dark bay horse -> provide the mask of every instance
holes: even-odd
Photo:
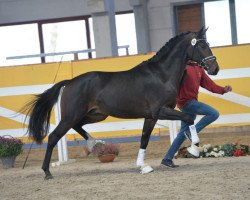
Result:
[[[120,118],[145,118],[142,133],[140,149],[146,149],[152,131],[158,119],[167,120],[182,120],[191,124],[195,123],[190,116],[184,113],[175,110],[177,92],[184,73],[186,64],[189,59],[197,62],[207,70],[209,74],[215,75],[219,71],[219,67],[205,38],[206,29],[202,28],[200,31],[183,33],[169,40],[153,57],[129,70],[117,72],[102,72],[98,71],[90,72],[80,75],[70,80],[64,80],[55,84],[55,85],[38,96],[26,107],[27,113],[30,117],[28,128],[28,133],[37,143],[41,143],[48,133],[50,116],[53,105],[58,101],[59,92],[62,87],[64,88],[61,98],[61,120],[58,125],[49,136],[47,148],[42,168],[45,173],[45,179],[53,178],[49,169],[49,165],[53,149],[59,140],[72,128],[87,140],[91,136],[81,127],[84,125],[101,121],[105,119],[109,116]]]

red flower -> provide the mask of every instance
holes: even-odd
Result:
[[[240,149],[238,149],[232,154],[237,157],[239,156],[243,156],[244,154],[244,152]]]

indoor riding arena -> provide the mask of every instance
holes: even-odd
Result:
[[[0,200],[36,199],[40,200],[55,199],[72,200],[85,199],[89,200],[118,199],[188,199],[197,200],[204,199],[219,200],[230,199],[247,200],[250,195],[250,88],[250,31],[246,24],[249,18],[250,0],[165,0],[45,0],[41,1],[19,0],[0,1],[0,166]],[[141,85],[148,90],[141,92],[147,96],[160,93],[161,98],[168,95],[158,87],[153,87],[153,81],[147,76],[133,76],[115,93],[113,89],[125,82],[122,78],[112,84],[109,90],[102,89],[100,95],[107,94],[113,97],[106,103],[113,112],[103,114],[102,109],[95,105],[103,105],[99,99],[88,104],[87,114],[80,119],[89,123],[77,122],[82,128],[69,127],[66,134],[59,132],[59,128],[65,120],[66,107],[77,103],[76,98],[82,91],[79,84],[76,88],[80,90],[65,101],[62,96],[73,93],[76,89],[67,87],[88,74],[98,74],[98,79],[103,74],[109,74],[101,86],[106,86],[112,74],[128,73],[135,68],[152,62],[164,67],[166,63],[174,64],[187,57],[199,64],[214,83],[220,86],[231,86],[233,90],[222,95],[213,93],[199,86],[198,100],[216,109],[219,113],[219,118],[207,126],[198,134],[199,138],[198,157],[189,152],[191,144],[187,138],[174,156],[173,162],[180,167],[171,167],[161,164],[162,160],[178,135],[181,127],[181,120],[165,119],[157,115],[147,147],[143,165],[137,167],[141,147],[148,129],[146,121],[151,117],[133,117],[122,106],[124,102],[135,111],[144,105],[143,99],[134,105],[135,93]],[[39,111],[25,109],[29,103],[36,98],[35,105],[42,100],[41,96],[47,91],[52,91],[62,80],[74,80],[59,90],[57,95],[49,95],[42,104]],[[111,144],[107,154],[116,146],[115,157],[113,161],[102,162],[100,157],[106,150],[96,153],[98,145],[103,146]],[[185,39],[179,39],[189,34],[196,35],[187,44],[193,53],[179,46]],[[209,75],[209,64],[218,62],[219,74]],[[48,126],[44,123],[41,127],[43,134],[37,129],[31,133],[36,124],[41,118],[48,119]],[[56,98],[50,114],[42,116],[53,98]],[[73,121],[74,114],[84,109],[83,103],[70,112]],[[50,158],[50,150],[55,137],[59,139]],[[93,88],[87,87],[87,91],[97,91],[101,85],[93,84]],[[148,108],[161,100],[154,96],[154,102],[148,102]],[[171,72],[167,67],[166,72],[171,74],[169,80],[179,75]],[[170,57],[174,51],[182,52],[179,57]],[[198,123],[203,116],[198,114],[193,124]],[[204,29],[205,37],[200,40],[199,33]],[[140,81],[147,78],[147,87]],[[88,79],[86,84],[91,85],[93,79]],[[123,95],[115,103],[118,93]],[[92,121],[94,114],[100,121]],[[119,118],[114,110],[119,107]],[[204,54],[205,46],[208,50],[209,55]],[[173,112],[180,113],[176,105]],[[194,55],[196,50],[199,54],[197,60]],[[163,78],[163,71],[157,71]],[[82,102],[90,97],[85,95]],[[35,112],[39,117],[33,117]]]

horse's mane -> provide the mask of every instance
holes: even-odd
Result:
[[[154,56],[146,61],[143,62],[139,65],[142,65],[152,63],[159,62],[161,58],[169,54],[173,49],[173,48],[180,39],[184,36],[190,33],[190,31],[188,32],[182,33],[172,38],[167,42],[166,42],[164,46],[158,51],[157,52]]]

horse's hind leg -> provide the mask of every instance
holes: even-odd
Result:
[[[74,126],[73,129],[81,135],[85,140],[94,139],[90,134],[83,129],[81,125],[76,125],[78,126]]]
[[[49,166],[53,150],[53,149],[57,143],[67,132],[71,127],[70,126],[70,125],[62,121],[61,121],[55,129],[49,136],[48,139],[48,143],[44,160],[42,167],[45,173],[45,179],[52,179],[53,177],[51,173],[50,174]]]
[[[76,125],[78,126],[74,126],[73,129],[77,132],[87,141],[94,141],[94,138],[87,132],[83,129],[81,125]],[[86,154],[89,155],[91,152],[92,151],[88,148],[84,147],[85,149]]]
[[[153,119],[145,119],[144,122],[143,131],[141,139],[140,149],[138,155],[136,165],[139,167],[143,166],[144,164],[145,153],[150,137],[152,131],[155,125],[157,120]]]
[[[80,123],[77,124],[72,128],[81,135],[85,140],[89,141],[91,141],[87,143],[88,145],[88,153],[90,153],[91,149],[95,143],[95,138],[93,137],[87,132],[82,128],[83,125],[91,123],[94,123],[105,120],[108,116],[104,114],[100,113],[97,113],[93,114],[93,113],[90,115],[88,115],[83,118]]]
[[[104,114],[100,113],[94,113],[84,116],[80,122],[73,126],[73,129],[81,135],[85,140],[94,139],[91,135],[82,128],[82,126],[86,124],[99,122],[105,120],[108,116]]]

